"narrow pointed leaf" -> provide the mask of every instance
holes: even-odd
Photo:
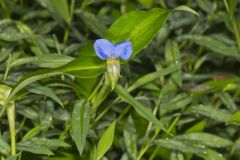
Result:
[[[178,139],[185,141],[189,141],[191,143],[195,143],[202,144],[206,146],[218,148],[225,147],[232,145],[232,142],[230,140],[220,137],[219,136],[207,133],[200,132],[196,133],[198,132],[194,133],[190,133],[177,136],[177,140]]]
[[[77,146],[78,150],[80,154],[81,155],[85,146],[86,138],[89,130],[90,122],[90,108],[89,103],[84,100],[80,100],[76,102],[73,109],[72,118],[72,129],[73,135],[72,135],[75,142]]]
[[[116,121],[114,121],[107,129],[103,134],[98,144],[97,149],[97,160],[99,160],[110,148],[112,144],[114,136],[115,131],[115,127]]]
[[[164,130],[165,132],[166,130],[163,125],[152,113],[149,109],[136,100],[128,93],[126,89],[125,89],[121,86],[120,85],[116,85],[115,90],[114,90],[117,95],[124,101],[132,105],[136,112],[142,117],[156,125],[158,127]]]

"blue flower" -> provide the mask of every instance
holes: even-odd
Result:
[[[106,39],[99,39],[95,41],[94,46],[95,51],[98,57],[103,60],[111,59],[112,60],[116,60],[120,58],[126,60],[131,57],[132,51],[132,43],[129,41],[124,41],[120,43],[114,44],[113,44],[109,41]]]

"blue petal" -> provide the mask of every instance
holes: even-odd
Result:
[[[121,57],[122,59],[127,60],[129,58],[130,58],[131,55],[133,51],[132,48],[132,43],[129,41],[124,41],[120,43],[114,45],[115,47],[114,53],[116,58],[117,58]]]
[[[99,39],[95,41],[94,46],[95,51],[98,57],[102,59],[103,60],[107,60],[105,59],[110,58],[114,51],[114,45],[112,43],[105,39]]]

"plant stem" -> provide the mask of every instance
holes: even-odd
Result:
[[[148,150],[150,143],[149,143],[144,147],[142,147],[141,151],[140,149],[140,154],[138,155],[137,160],[140,160],[147,150]],[[160,104],[160,99],[162,98],[159,98],[155,106],[153,111],[153,115],[156,115],[158,109]],[[145,140],[146,140],[152,127],[152,123],[151,121],[148,125],[147,130],[145,136]],[[154,140],[160,131],[160,129],[156,129],[155,132],[155,133],[150,141],[151,143],[153,139]]]
[[[10,130],[11,144],[11,155],[16,155],[16,139],[15,135],[16,137],[15,124],[15,105],[14,103],[10,103],[8,107],[7,108],[7,113],[9,126]]]
[[[69,12],[70,18],[69,16],[69,21],[68,25],[65,30],[64,32],[64,36],[63,43],[66,44],[67,44],[68,39],[69,35],[69,28],[70,28],[73,17],[75,5],[75,0],[72,0],[71,3]]]
[[[7,61],[7,66],[4,76],[3,80],[6,80],[7,79],[10,68],[11,60],[11,54],[9,54],[9,57]]]
[[[173,129],[179,120],[181,116],[181,114],[176,117],[175,118],[169,127],[167,131],[170,133]],[[149,160],[153,160],[157,153],[159,149],[159,146],[158,146],[154,149],[153,153],[149,159]]]
[[[10,18],[10,15],[7,8],[5,3],[4,0],[0,0],[0,4],[3,11],[5,15],[5,18]]]
[[[141,160],[142,158],[142,157],[148,149],[150,147],[150,143],[156,138],[160,131],[160,128],[157,128],[155,131],[155,132],[150,141],[145,147],[141,149],[140,153],[137,158],[137,160]]]
[[[233,29],[234,33],[237,43],[239,50],[240,48],[240,35],[237,22],[236,21],[234,17],[233,16],[232,21]]]

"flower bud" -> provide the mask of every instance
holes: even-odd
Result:
[[[120,64],[119,60],[115,59],[107,59],[107,73],[110,83],[112,91],[113,90],[120,76]]]

